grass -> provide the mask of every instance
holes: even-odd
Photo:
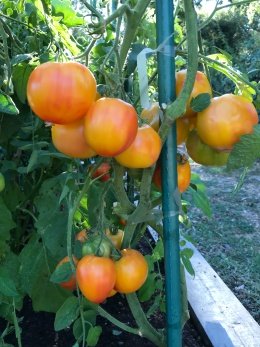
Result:
[[[240,191],[233,196],[232,192],[239,179],[239,172],[228,173],[223,169],[209,168],[198,166],[193,166],[193,171],[199,174],[206,185],[213,212],[212,218],[207,218],[197,209],[193,207],[190,209],[189,214],[192,224],[191,228],[183,231],[193,239],[196,246],[215,270],[257,321],[260,321],[259,311],[260,297],[259,277],[260,269],[260,191],[260,163],[257,163],[249,173]]]

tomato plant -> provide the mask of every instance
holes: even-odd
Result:
[[[114,287],[116,279],[116,274],[115,265],[113,261],[109,258],[103,257],[99,257],[92,255],[86,255],[78,262],[76,270],[76,279],[79,287],[83,295],[90,301],[96,303],[100,303],[104,301],[109,295]]]
[[[76,289],[76,278],[74,274],[67,280],[67,281],[59,283],[61,287],[68,290],[73,291]],[[58,263],[57,268],[63,264],[69,262],[69,258],[70,257],[66,256]],[[78,261],[78,259],[77,258],[73,256],[73,260],[75,265],[77,265]]]
[[[157,160],[160,154],[161,150],[161,140],[158,134],[152,127],[148,125],[143,125],[145,126],[140,127],[134,140],[130,147],[122,153],[120,155],[116,156],[116,160],[123,166],[130,168],[146,168],[152,166]]]
[[[57,124],[65,124],[73,122],[83,117],[92,103],[94,102],[96,95],[96,82],[94,76],[86,66],[76,62],[66,62],[62,63],[54,62],[47,62],[35,68],[29,78],[27,86],[27,95],[28,101],[32,109],[38,117],[45,121]]]
[[[212,96],[212,89],[207,77],[203,72],[199,71],[197,71],[197,72],[194,84],[193,89],[189,98],[188,102],[186,106],[186,111],[184,115],[184,117],[192,117],[196,115],[196,112],[191,109],[190,105],[191,99],[196,97],[200,94],[205,93],[211,94],[209,95]],[[181,70],[176,73],[176,95],[178,96],[183,88],[184,83],[187,75],[187,70]]]
[[[218,150],[230,150],[236,142],[238,142],[242,134],[243,135],[248,134],[253,132],[253,126],[258,123],[258,117],[257,112],[253,104],[248,100],[245,97],[231,94],[226,94],[219,97],[216,97],[212,99],[210,106],[198,114],[197,123],[197,128],[198,134],[203,142],[212,147]]]
[[[101,98],[94,103],[87,113],[85,120],[85,137],[88,144],[100,155],[107,157],[115,156],[121,153],[129,147],[133,141],[136,135],[138,126],[138,121],[137,114],[133,106],[119,99],[113,98]]]
[[[193,160],[197,163],[207,166],[221,166],[226,164],[229,156],[229,152],[222,151],[218,151],[215,149],[203,143],[198,135],[196,130],[192,130],[194,131],[191,131],[186,142],[186,145],[187,151],[192,160]]]
[[[58,151],[71,157],[78,158],[89,158],[95,156],[96,154],[94,150],[90,148],[85,139],[84,134],[84,119],[80,119],[75,122],[63,125],[59,124],[56,124],[51,127],[52,142]]]
[[[132,249],[125,249],[121,251],[122,256],[119,260],[115,262],[116,270],[116,275],[115,290],[121,293],[125,293],[125,294],[134,292],[138,290],[142,286],[146,279],[148,274],[148,266],[146,261],[143,255],[139,251]]]
[[[109,257],[111,252],[111,245],[109,241],[102,235],[93,235],[90,240],[88,240],[83,244],[82,249],[82,255],[94,254],[100,257]]]

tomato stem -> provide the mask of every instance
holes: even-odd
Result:
[[[161,347],[165,346],[164,337],[164,336],[157,331],[149,322],[145,314],[137,297],[136,293],[132,293],[127,295],[126,296],[129,307],[140,330],[142,336],[146,338],[155,344],[156,346]]]

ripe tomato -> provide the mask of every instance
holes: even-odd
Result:
[[[110,230],[111,229],[106,229],[106,236],[111,240],[113,244],[117,249],[121,249],[121,247],[123,240],[124,235],[124,231],[120,229],[117,229],[115,233]]]
[[[190,184],[191,178],[191,168],[188,160],[182,163],[178,163],[177,167],[178,179],[178,188],[181,193],[185,192],[188,188]]]
[[[138,121],[137,114],[133,106],[119,99],[111,98],[101,98],[94,103],[87,113],[85,120],[85,137],[87,142],[99,155],[107,157],[115,156],[121,153],[129,147],[133,141],[136,135],[138,126]]]
[[[258,117],[257,112],[252,103],[245,98],[241,96],[229,94],[226,94],[219,97],[213,98],[208,108],[198,114],[197,123],[197,128],[198,134],[202,141],[208,145],[218,150],[230,150],[236,142],[240,139],[241,135],[248,134],[253,132],[253,126],[258,123]]]
[[[195,116],[196,112],[191,109],[190,104],[191,100],[197,96],[202,93],[206,93],[210,94],[211,97],[212,95],[212,89],[210,84],[205,74],[199,71],[197,71],[197,72],[193,88],[187,104],[187,108],[185,113],[184,116],[189,117]],[[183,88],[187,73],[187,70],[181,70],[176,73],[176,95],[178,96]]]
[[[203,143],[199,137],[196,130],[192,130],[194,131],[191,131],[186,142],[186,145],[187,151],[192,160],[193,160],[197,163],[207,166],[221,166],[226,164],[228,159],[229,153],[229,152],[218,151]]]
[[[143,255],[139,251],[132,249],[125,249],[121,251],[122,256],[119,260],[115,262],[116,272],[116,277],[115,290],[121,293],[125,293],[125,294],[134,292],[138,290],[144,283],[147,277],[148,273],[148,266],[146,261]]]
[[[111,166],[109,163],[105,162],[104,162],[93,172],[92,177],[92,178],[96,178],[99,177],[99,180],[103,182],[105,182],[109,180],[111,176],[110,174]]]
[[[70,277],[70,279],[65,282],[63,282],[59,283],[60,286],[65,289],[72,291],[76,289],[76,278],[74,274]],[[58,263],[57,267],[58,267],[65,263],[69,262],[69,258],[70,257],[66,256]],[[73,256],[73,260],[75,265],[77,265],[78,261],[78,259],[77,258]]]
[[[187,137],[189,132],[190,126],[189,122],[187,118],[186,118],[181,117],[176,120],[176,125],[177,141],[177,145],[179,145],[186,141]]]
[[[93,255],[86,255],[79,261],[76,270],[76,279],[79,287],[83,295],[90,301],[96,303],[100,303],[104,301],[110,294],[115,284],[116,278],[116,274],[115,263],[109,258],[102,257],[98,257]]]
[[[95,101],[96,95],[96,82],[94,76],[86,66],[76,62],[65,62],[61,63],[55,62],[47,62],[37,67],[30,75],[27,86],[27,96],[29,104],[36,115],[43,120],[57,124],[65,124],[73,122],[81,118],[85,115],[91,104]]]
[[[182,193],[187,190],[189,186],[191,178],[191,169],[188,160],[184,160],[184,161],[180,163],[178,161],[177,165],[178,183],[178,188],[181,193]],[[160,190],[162,189],[161,180],[161,169],[160,165],[157,165],[155,171],[154,170],[153,182],[158,189]]]
[[[4,176],[0,171],[0,192],[2,192],[4,190],[5,186],[5,180]]]
[[[160,116],[159,118],[159,116],[160,108],[158,103],[153,103],[149,109],[143,109],[140,116],[142,119],[146,120],[151,127],[156,131],[160,130],[159,129]]]
[[[63,125],[57,124],[53,125],[51,128],[52,141],[57,150],[64,154],[74,158],[89,158],[95,156],[96,154],[94,151],[87,143],[84,136],[84,121],[85,120],[81,119],[71,123]]]
[[[129,148],[115,158],[121,165],[130,168],[147,168],[153,165],[157,160],[160,154],[162,145],[161,140],[157,132],[153,128],[148,125],[144,125],[138,129],[137,135],[132,143]]]
[[[87,233],[87,229],[84,229],[82,230],[75,235],[75,240],[77,240],[81,242],[82,243],[84,243],[87,239],[88,238]]]

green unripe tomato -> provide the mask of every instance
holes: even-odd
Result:
[[[5,179],[3,174],[1,172],[0,174],[0,192],[2,192],[4,190],[5,186]]]

